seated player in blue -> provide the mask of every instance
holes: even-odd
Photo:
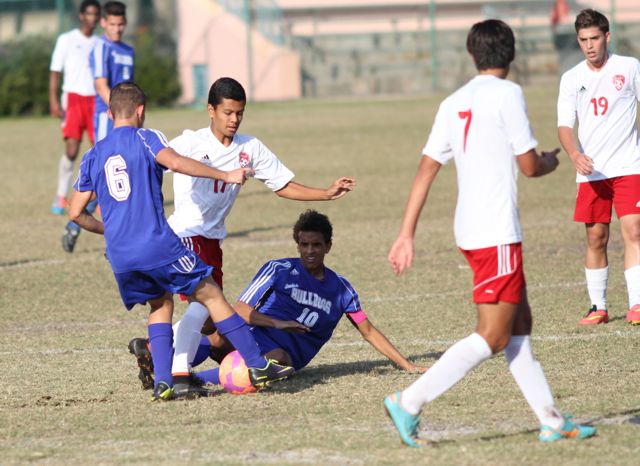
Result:
[[[299,370],[306,366],[330,339],[341,318],[345,315],[361,334],[364,339],[378,351],[405,371],[425,372],[425,368],[417,366],[406,359],[385,336],[370,321],[361,307],[357,293],[347,280],[324,265],[324,259],[332,245],[332,226],[327,216],[311,209],[300,215],[293,229],[293,235],[300,257],[272,260],[264,264],[240,297],[235,306],[236,312],[252,326],[252,333],[265,357]],[[230,352],[234,350],[233,342],[221,335],[219,331],[208,337],[202,337],[200,345],[192,359],[192,366],[197,366],[210,357],[219,362]],[[201,379],[219,385],[218,368],[197,373]],[[307,331],[301,333],[299,328],[281,329],[283,321],[296,321],[305,326]],[[139,375],[142,381],[151,379],[151,372]],[[144,340],[140,339],[139,348]]]
[[[219,331],[237,347],[248,363],[252,384],[260,389],[291,374],[293,369],[266,360],[262,355],[246,323],[233,310],[211,277],[212,267],[204,265],[194,253],[185,248],[169,226],[164,215],[162,188],[163,170],[168,169],[193,176],[212,178],[235,184],[242,183],[251,172],[247,169],[238,169],[228,172],[220,171],[178,154],[169,147],[163,134],[155,130],[142,128],[145,116],[145,94],[135,83],[122,83],[112,88],[108,109],[114,120],[114,130],[84,155],[70,206],[69,217],[84,229],[105,236],[106,254],[117,281],[122,299],[128,311],[136,304],[150,304],[148,329],[152,348],[151,355],[157,374],[152,400],[161,400],[207,395],[207,391],[188,373],[171,373],[173,336],[172,323],[174,292],[190,296],[206,306]],[[95,194],[102,208],[103,223],[84,209]]]

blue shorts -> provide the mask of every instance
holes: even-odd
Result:
[[[298,356],[302,350],[300,348],[292,347],[286,341],[290,342],[296,338],[293,335],[283,331],[267,327],[251,327],[252,334],[260,350],[263,355],[273,350],[278,348],[282,349],[288,353],[292,360],[292,365],[298,371],[307,365],[308,361],[301,360]],[[280,342],[276,340],[280,337],[282,337]]]
[[[193,294],[196,288],[201,281],[212,274],[213,267],[205,265],[194,253],[190,252],[173,263],[150,270],[142,270],[119,273],[114,273],[119,289],[122,300],[128,310],[137,304],[146,304],[148,300],[159,298],[167,292],[189,296]]]

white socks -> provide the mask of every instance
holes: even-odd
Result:
[[[402,392],[401,403],[406,410],[413,415],[419,414],[423,404],[432,401],[445,392],[466,376],[468,372],[492,355],[492,351],[484,338],[476,333],[474,333],[459,341],[449,348],[432,367],[410,386]]]
[[[207,308],[198,302],[190,303],[182,319],[174,325],[174,354],[172,368],[172,374],[185,374],[190,372],[190,365],[194,358],[200,342],[201,336],[201,330],[204,323],[209,315]]]
[[[608,278],[608,267],[598,269],[585,269],[585,273],[587,282],[587,287],[591,305],[596,305],[598,310],[607,310],[607,305],[606,294]]]
[[[74,162],[65,155],[62,156],[59,162],[58,173],[58,179],[57,196],[62,197],[66,197],[69,192],[69,188],[71,180],[73,174],[73,170]]]
[[[510,370],[526,400],[541,424],[556,429],[560,429],[564,423],[564,419],[555,407],[554,399],[541,366],[534,356],[532,350],[530,336],[512,336],[504,352]]]
[[[627,286],[629,303],[629,309],[635,305],[640,304],[640,266],[634,266],[624,271],[624,273]]]

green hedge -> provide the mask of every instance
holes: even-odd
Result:
[[[0,44],[0,116],[39,115],[48,113],[48,88],[49,66],[55,38],[42,36],[35,36]],[[181,92],[174,54],[161,54],[156,51],[152,33],[144,31],[136,34],[134,45],[136,52],[135,74],[137,83],[144,89],[150,106],[169,106],[179,97]]]

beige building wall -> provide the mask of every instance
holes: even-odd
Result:
[[[213,0],[177,0],[178,36],[178,63],[183,92],[180,102],[189,103],[196,100],[194,74],[194,67],[206,67],[207,87],[219,77],[228,76],[236,79],[243,84],[251,101],[262,101],[298,99],[301,95],[300,60],[296,53],[286,48],[273,43],[256,31],[252,32],[253,64],[253,90],[249,77],[249,69],[246,24],[235,16],[226,12]]]

